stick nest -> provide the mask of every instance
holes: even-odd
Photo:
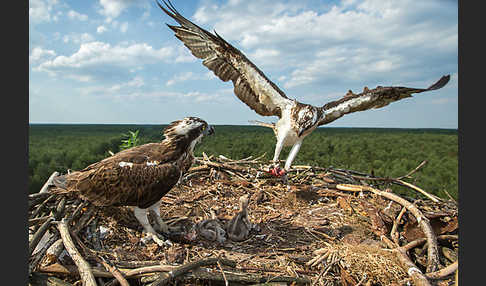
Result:
[[[380,192],[393,193],[392,187],[411,177],[412,172],[400,178],[378,178],[371,175],[350,170],[309,166],[294,166],[288,176],[288,185],[265,172],[265,167],[269,165],[260,158],[249,158],[234,160],[221,156],[209,157],[204,154],[184,177],[182,183],[174,188],[162,199],[161,216],[170,225],[185,230],[178,236],[170,237],[172,245],[160,246],[152,241],[145,241],[142,229],[129,207],[109,207],[97,208],[75,197],[45,193],[29,195],[29,236],[31,252],[29,270],[31,283],[58,279],[64,283],[79,283],[80,277],[74,263],[62,246],[55,252],[54,246],[60,237],[54,222],[65,218],[79,251],[89,264],[99,284],[117,285],[124,282],[114,275],[114,268],[132,285],[157,285],[165,277],[178,285],[248,285],[268,282],[288,284],[327,285],[396,285],[419,284],[407,274],[408,268],[401,263],[392,247],[407,246],[408,259],[425,275],[430,262],[427,258],[427,242],[419,220],[400,204],[381,196]],[[452,200],[442,200],[431,195],[422,199],[404,198],[415,205],[430,224],[437,240],[438,254],[437,269],[447,267],[457,260],[458,238],[457,203]],[[222,223],[229,221],[238,211],[238,199],[244,195],[249,195],[248,213],[250,222],[256,225],[246,240],[237,242],[227,239],[222,243],[206,240],[200,237],[190,240],[183,234],[190,231],[198,221],[211,218],[210,209]],[[219,263],[197,267],[175,277],[169,277],[169,272],[192,263],[215,258],[237,262],[234,267]],[[445,285],[454,280],[453,273],[432,281],[437,285]],[[372,192],[366,190],[371,187],[381,191]],[[101,261],[108,262],[111,268],[106,267]]]

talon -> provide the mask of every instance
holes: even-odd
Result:
[[[280,168],[280,167],[277,166],[275,167],[268,172],[276,177],[280,177],[286,174],[286,171],[285,170]]]
[[[159,238],[159,236],[155,234],[151,233],[146,233],[146,236],[141,239],[142,243],[147,244],[148,241],[152,240],[157,244],[162,247],[165,246],[169,246],[169,247],[173,244],[170,240],[166,240]]]

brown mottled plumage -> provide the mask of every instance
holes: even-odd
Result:
[[[214,133],[214,129],[203,120],[195,117],[189,117],[171,123],[164,131],[165,139],[159,143],[149,143],[124,150],[112,156],[92,164],[81,170],[55,178],[54,187],[49,190],[54,193],[75,192],[81,197],[98,206],[135,206],[135,214],[147,231],[153,233],[151,226],[146,225],[143,210],[151,207],[160,216],[159,206],[160,200],[180,179],[193,163],[193,149],[203,136]],[[160,220],[163,230],[167,231],[165,224]]]
[[[275,131],[277,141],[273,160],[275,164],[274,174],[286,173],[278,171],[278,159],[283,146],[293,146],[286,161],[284,170],[288,170],[300,148],[303,139],[319,126],[329,123],[348,113],[386,106],[390,103],[408,97],[412,94],[439,89],[445,85],[450,79],[449,75],[445,76],[428,88],[388,87],[379,87],[370,90],[366,86],[361,94],[354,94],[351,90],[342,98],[319,107],[301,103],[291,99],[271,81],[240,51],[227,42],[215,32],[211,33],[195,24],[181,15],[170,2],[164,2],[166,9],[158,1],[157,3],[162,10],[180,24],[180,26],[167,25],[175,32],[175,36],[188,48],[195,57],[202,59],[202,63],[223,81],[233,81],[235,95],[259,115],[266,116],[278,116],[279,120],[274,124],[263,124],[257,121],[258,125],[270,127]]]

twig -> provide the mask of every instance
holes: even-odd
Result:
[[[217,261],[218,268],[219,268],[223,276],[224,282],[225,282],[225,286],[228,286],[228,282],[224,271],[223,270],[219,261]]]
[[[415,286],[431,286],[431,285],[423,273],[416,266],[410,259],[403,248],[399,247],[395,247],[394,243],[385,236],[381,236],[382,241],[386,243],[388,247],[392,248],[396,255],[403,269],[413,281]]]
[[[195,161],[209,166],[212,167],[224,169],[227,169],[239,172],[245,172],[249,169],[247,168],[246,168],[238,166],[233,166],[228,164],[222,163],[217,163],[209,161],[202,161],[198,159],[195,160]]]
[[[174,270],[169,272],[169,277],[162,277],[157,280],[150,285],[154,286],[167,285],[171,281],[176,278],[192,270],[202,266],[207,266],[216,264],[219,260],[222,264],[233,267],[237,266],[235,261],[219,258],[210,258],[202,260],[191,262],[181,266]]]
[[[175,270],[178,266],[162,265],[155,265],[151,266],[147,266],[134,269],[124,272],[125,277],[130,277],[146,273],[161,272],[167,272]]]
[[[40,215],[41,210],[43,210],[45,206],[51,199],[55,197],[56,196],[52,194],[47,198],[39,205],[38,205],[37,209],[34,210],[30,216],[30,218],[35,218],[39,213]]]
[[[405,250],[408,251],[423,244],[427,241],[426,238],[420,238],[410,242],[403,246],[401,247]],[[459,236],[455,235],[439,235],[438,237],[437,235],[437,240],[457,240]]]
[[[29,211],[36,205],[41,201],[45,199],[50,196],[52,195],[48,193],[35,193],[33,194],[29,194],[28,199],[28,209]]]
[[[28,220],[28,225],[31,226],[41,223],[43,223],[50,218],[52,218],[52,216],[51,215],[48,215],[44,216],[31,219]]]
[[[313,282],[312,286],[315,286],[316,284],[322,276],[326,275],[327,273],[331,268],[334,264],[335,263],[332,263],[330,264],[322,269],[322,270],[319,274],[315,281]]]
[[[49,248],[51,247],[53,243],[58,240],[59,236],[60,235],[56,232],[57,233],[53,234],[41,249],[35,253],[29,264],[29,272],[31,272],[35,270],[37,266],[40,262]]]
[[[48,263],[49,262],[57,260],[64,249],[64,245],[62,240],[63,239],[59,238],[48,248],[45,255],[48,259]]]
[[[457,203],[457,201],[449,194],[450,193],[446,191],[448,190],[444,190],[444,191],[451,201],[452,200],[456,205]]]
[[[32,255],[33,252],[39,242],[46,232],[50,226],[51,222],[55,219],[51,216],[44,222],[34,235],[29,243],[29,256]]]
[[[428,273],[427,272],[426,277],[433,279],[440,279],[445,277],[451,274],[458,269],[458,261],[455,261],[455,262],[442,269],[435,272]]]
[[[392,239],[397,245],[398,247],[399,243],[398,238],[398,234],[396,233],[397,229],[402,217],[406,211],[406,207],[402,207],[401,211],[400,212],[394,222],[390,233],[390,236]]]
[[[408,201],[395,194],[390,192],[382,191],[373,188],[369,186],[365,186],[344,184],[339,184],[335,187],[340,190],[357,191],[369,191],[375,194],[389,199],[398,203],[404,207],[414,215],[417,221],[425,235],[428,243],[427,264],[427,272],[432,272],[437,270],[438,268],[439,259],[437,242],[435,234],[428,220],[417,207]]]
[[[392,179],[395,181],[421,193],[430,199],[435,202],[438,202],[442,200],[438,197],[434,195],[430,194],[426,192],[420,188],[414,185],[407,182],[403,181],[399,179]]]
[[[53,172],[41,189],[39,192],[39,193],[43,193],[47,192],[48,187],[51,185],[54,178],[55,177],[59,175],[60,174],[56,171],[54,172]]]
[[[366,278],[366,273],[355,286],[359,286],[364,282],[367,277]]]
[[[130,286],[130,285],[125,278],[121,272],[115,267],[106,262],[104,258],[102,257],[101,256],[99,260],[103,266],[111,273],[112,273],[115,278],[115,280],[114,280],[108,284],[106,284],[106,286],[111,285],[109,286],[116,285],[118,284],[116,282],[123,286]]]
[[[412,189],[421,193],[427,197],[428,198],[435,202],[438,202],[442,200],[442,199],[434,195],[430,194],[426,192],[420,188],[410,183],[409,183],[402,180],[400,179],[407,176],[407,175],[401,177],[395,178],[373,177],[354,175],[342,171],[336,170],[332,170],[331,168],[330,172],[334,173],[334,177],[337,174],[335,173],[343,175],[341,176],[336,176],[341,178],[346,181],[350,182],[348,177],[345,176],[354,178],[352,179],[365,180],[382,181],[386,181],[398,184]]]
[[[406,175],[395,178],[400,180],[401,180],[401,179],[409,177],[414,173],[416,172],[427,163],[427,160],[424,160],[424,161],[420,163],[417,167],[408,173]]]
[[[91,271],[90,266],[79,253],[75,246],[73,241],[70,235],[67,223],[65,217],[59,223],[58,221],[57,226],[61,235],[64,245],[66,249],[78,268],[81,279],[84,286],[96,286],[97,284],[93,275]]]

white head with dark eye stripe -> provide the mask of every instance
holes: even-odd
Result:
[[[214,128],[205,121],[199,118],[195,117],[187,117],[180,120],[175,121],[171,123],[165,128],[164,133],[165,137],[170,140],[182,140],[187,141],[191,145],[191,149],[205,136],[214,134]]]

